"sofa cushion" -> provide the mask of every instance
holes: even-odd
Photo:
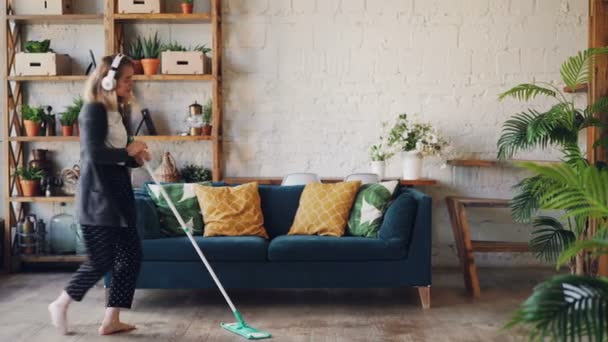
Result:
[[[402,190],[396,198],[390,205],[386,211],[378,236],[379,238],[387,241],[392,240],[397,240],[406,246],[409,246],[417,212],[417,200],[411,195]]]
[[[264,225],[270,237],[274,238],[280,235],[286,235],[294,220],[299,204],[300,199],[305,185],[286,186],[272,185],[259,185],[259,191],[261,199],[261,204],[264,217]]]
[[[371,237],[377,237],[384,213],[388,206],[398,185],[398,180],[385,182],[368,184],[362,185],[357,195],[351,211],[348,223],[348,231],[352,236]]]
[[[405,258],[405,246],[399,243],[396,240],[388,241],[376,238],[355,237],[347,236],[342,237],[322,236],[291,236],[280,236],[272,240],[268,248],[268,259],[272,261],[357,261],[380,260],[393,260]]]
[[[201,208],[205,227],[204,236],[208,237],[215,236],[260,236],[268,239],[268,235],[264,227],[264,220],[261,208],[261,200],[259,195],[257,182],[253,182],[233,187],[211,187],[199,185],[195,185],[195,192]]]
[[[266,261],[267,253],[268,241],[264,238],[253,236],[219,237],[207,237],[195,236],[194,238],[208,260],[213,261]],[[143,250],[143,260],[150,261],[195,261],[200,259],[194,248],[187,237],[173,237],[153,240],[145,240],[142,242]]]
[[[361,182],[358,180],[354,181],[341,182],[333,184],[311,183],[306,185],[302,194],[294,222],[288,233],[290,235],[304,235],[343,236],[350,211]]]

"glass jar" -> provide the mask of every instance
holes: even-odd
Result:
[[[52,254],[74,254],[76,251],[76,224],[72,215],[65,213],[65,203],[61,203],[61,213],[58,214],[52,217],[49,224],[50,246]]]

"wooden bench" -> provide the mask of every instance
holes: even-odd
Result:
[[[463,269],[465,285],[468,292],[474,297],[480,297],[480,289],[479,280],[473,252],[529,252],[529,248],[527,243],[515,242],[489,241],[481,241],[471,240],[471,236],[467,218],[466,207],[489,208],[509,208],[509,200],[505,199],[496,199],[476,198],[454,197],[446,197],[446,202],[449,214],[458,254]]]

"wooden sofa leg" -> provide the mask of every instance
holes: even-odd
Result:
[[[417,287],[420,299],[423,309],[430,309],[431,303],[431,289],[430,285],[425,287]]]

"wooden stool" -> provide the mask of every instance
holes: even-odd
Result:
[[[471,238],[465,207],[490,208],[509,208],[509,200],[505,199],[495,199],[452,197],[446,197],[446,202],[456,243],[458,255],[463,269],[465,285],[469,293],[474,297],[480,297],[480,289],[478,276],[474,258],[474,252],[529,252],[529,247],[527,243],[515,242],[487,241],[479,241],[471,240]]]

